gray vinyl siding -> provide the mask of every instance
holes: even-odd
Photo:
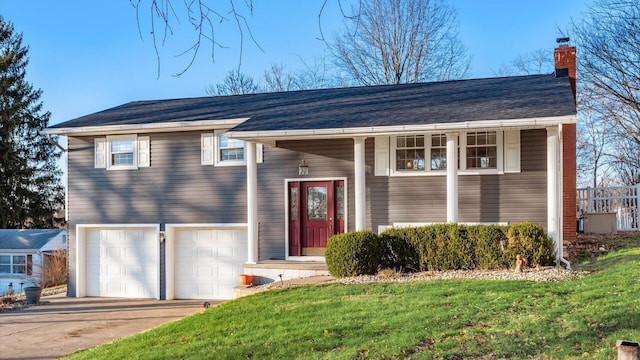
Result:
[[[529,221],[546,226],[546,130],[521,130],[521,172],[498,175],[462,175],[458,177],[459,195],[459,222],[514,222]],[[389,225],[399,222],[446,222],[446,176],[387,177],[383,176],[371,176],[367,177],[369,216],[369,225],[375,232],[379,225]],[[367,140],[367,164],[373,164],[374,140]]]
[[[201,165],[201,153],[200,132],[137,134],[150,137],[151,167],[134,170],[109,170],[102,168],[94,168],[94,137],[68,137],[68,169],[69,253],[70,259],[75,259],[75,232],[77,224],[155,224],[178,223],[246,223],[246,166],[231,166],[219,167]],[[75,262],[71,261],[69,267],[69,294],[75,294]]]
[[[120,224],[128,223],[217,223],[246,222],[246,168],[242,166],[232,166],[220,167],[201,165],[200,132],[171,134],[137,134],[141,136],[149,136],[151,149],[151,167],[134,170],[110,170],[94,168],[93,157],[94,137],[69,139],[69,190],[69,217],[76,223]]]

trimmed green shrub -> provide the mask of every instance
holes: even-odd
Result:
[[[430,226],[434,229],[435,237],[435,256],[431,259],[427,259],[428,270],[444,270],[475,269],[474,248],[474,242],[468,236],[467,226],[456,224],[437,224]]]
[[[337,277],[344,277],[368,274],[375,274],[380,268],[382,261],[382,249],[380,237],[372,231],[365,230],[361,231],[351,232],[335,235],[328,240],[325,255],[328,270],[331,275]]]
[[[456,224],[438,224],[415,228],[399,228],[389,229],[379,236],[369,231],[355,232],[337,235],[330,239],[327,246],[326,259],[329,271],[333,276],[340,277],[367,274],[374,274],[381,269],[393,269],[397,271],[441,271],[446,270],[501,269],[514,267],[516,255],[521,254],[527,261],[529,266],[542,266],[553,265],[555,261],[555,253],[552,240],[548,237],[541,226],[526,222],[504,227],[491,225],[468,226]]]
[[[474,250],[476,262],[476,268],[486,270],[504,268],[508,268],[510,264],[503,254],[503,250],[507,245],[507,239],[503,227],[492,225],[485,226],[483,225],[477,225],[468,227],[469,237],[475,239],[475,248]]]
[[[505,257],[511,267],[515,263],[516,255],[520,254],[525,258],[529,266],[547,266],[555,264],[555,251],[552,239],[546,234],[541,226],[533,224],[529,222],[525,222],[509,226],[507,232],[507,246],[505,252]]]
[[[401,272],[416,271],[420,269],[420,257],[418,251],[415,246],[416,241],[412,241],[412,237],[408,236],[399,236],[402,234],[396,230],[398,229],[391,229],[380,235],[381,255],[382,255],[380,267],[383,269],[393,269]]]

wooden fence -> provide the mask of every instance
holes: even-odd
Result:
[[[577,189],[577,207],[578,217],[588,213],[616,213],[617,223],[618,230],[626,231],[631,230],[640,230],[640,184],[633,186],[603,187],[590,188],[590,187]]]

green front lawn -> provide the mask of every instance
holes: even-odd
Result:
[[[539,283],[523,281],[452,280],[356,285],[331,284],[274,290],[235,300],[154,330],[74,354],[70,359],[103,359],[126,358],[155,359],[207,358],[220,359],[408,359],[502,358],[519,359],[541,358],[564,359],[570,358],[611,359],[616,357],[615,340],[620,339],[640,341],[640,247],[611,253],[583,266],[596,272],[583,279],[560,283]]]

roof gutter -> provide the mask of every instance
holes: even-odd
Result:
[[[57,135],[80,136],[103,135],[127,134],[139,132],[152,133],[187,131],[207,130],[229,129],[241,124],[250,118],[238,118],[236,119],[206,120],[186,121],[139,124],[111,125],[57,128],[50,128],[44,129],[41,133],[49,135],[52,134]]]
[[[230,131],[225,134],[227,137],[248,140],[270,140],[283,139],[298,140],[316,138],[342,138],[393,135],[411,132],[435,132],[462,131],[470,129],[502,129],[511,128],[515,129],[530,128],[537,128],[577,123],[577,115],[570,115],[551,117],[516,119],[467,121],[452,123],[442,123],[410,125],[362,127],[292,130],[242,131]]]

